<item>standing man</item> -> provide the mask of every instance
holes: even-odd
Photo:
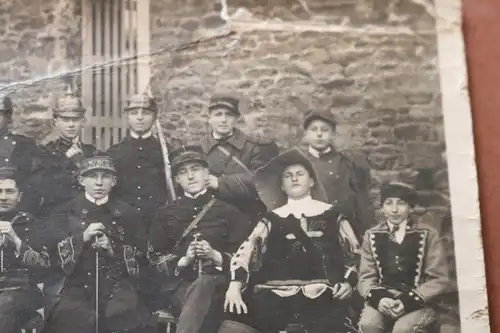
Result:
[[[0,168],[0,265],[0,332],[5,333],[17,333],[36,317],[40,324],[43,320],[41,316],[43,307],[43,284],[38,270],[48,266],[38,260],[32,260],[31,249],[27,244],[32,241],[36,242],[36,220],[32,215],[19,209],[23,194],[19,187],[15,168],[5,165]]]
[[[26,194],[21,204],[23,210],[33,213],[38,210],[41,198],[34,193],[35,184],[33,181],[33,175],[38,163],[40,152],[34,140],[25,136],[12,133],[8,128],[12,123],[13,105],[12,101],[8,96],[0,96],[0,162],[4,163],[8,163],[16,167],[18,175],[18,187]]]
[[[210,131],[200,140],[203,151],[207,156],[210,173],[207,183],[209,187],[219,199],[229,202],[246,214],[253,218],[266,210],[265,206],[259,198],[253,183],[254,174],[255,170],[262,166],[278,152],[275,142],[259,142],[248,137],[241,131],[236,128],[236,124],[241,115],[239,106],[240,102],[237,98],[225,95],[212,96],[210,102],[208,120]]]
[[[172,168],[175,180],[183,190],[183,195],[177,200],[159,210],[150,230],[150,240],[153,248],[160,255],[158,265],[167,276],[164,290],[174,296],[171,303],[173,312],[180,313],[177,326],[177,333],[215,332],[219,323],[223,305],[222,296],[229,282],[229,264],[232,254],[250,231],[248,219],[238,210],[229,204],[217,199],[207,189],[206,180],[209,176],[208,164],[200,148],[192,146],[179,149],[172,153]]]
[[[44,199],[41,214],[46,215],[55,207],[72,199],[83,190],[77,180],[78,169],[82,160],[87,157],[95,155],[97,150],[93,145],[81,143],[81,132],[85,123],[85,109],[80,99],[76,97],[69,88],[67,93],[61,98],[56,101],[56,105],[53,109],[53,124],[55,129],[59,135],[56,139],[45,144],[42,148],[42,154],[41,159],[43,163],[38,186]]]
[[[141,268],[145,263],[146,242],[142,227],[137,224],[137,214],[133,208],[109,196],[110,191],[116,183],[115,168],[109,156],[101,155],[82,160],[78,180],[86,191],[55,210],[50,219],[50,227],[42,237],[52,239],[48,246],[52,267],[60,267],[65,276],[64,287],[60,294],[60,299],[48,317],[43,333],[87,333],[95,331],[96,321],[100,332],[147,332],[142,323],[150,316],[139,301],[135,287],[137,277],[141,272]]]
[[[158,208],[167,202],[168,196],[166,185],[165,170],[161,144],[153,135],[152,131],[158,112],[157,104],[154,99],[146,94],[131,96],[125,109],[125,114],[129,127],[128,136],[121,142],[111,147],[108,152],[116,163],[118,184],[113,192],[116,197],[130,205],[142,215],[147,230],[150,219]]]
[[[304,140],[307,145],[306,153],[317,173],[318,179],[323,185],[327,194],[328,202],[332,204],[341,204],[349,215],[349,220],[353,222],[353,226],[359,240],[362,239],[364,231],[374,225],[374,213],[369,196],[370,176],[370,167],[366,161],[356,161],[348,157],[343,153],[336,151],[333,144],[337,125],[337,121],[332,113],[324,111],[310,111],[305,116],[303,125],[304,129]]]

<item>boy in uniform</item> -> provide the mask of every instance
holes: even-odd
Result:
[[[369,197],[370,175],[369,165],[364,161],[359,161],[348,157],[343,153],[336,151],[333,145],[337,121],[332,112],[322,111],[310,111],[305,116],[303,124],[304,130],[304,140],[307,144],[306,154],[311,161],[319,179],[327,192],[328,202],[332,204],[341,204],[349,214],[349,219],[353,224],[357,236],[360,240],[365,230],[374,225],[374,212]]]
[[[230,203],[252,218],[265,211],[266,207],[259,198],[253,184],[254,172],[270,160],[279,150],[273,141],[265,142],[252,139],[235,127],[240,115],[240,100],[230,95],[216,95],[211,98],[209,106],[209,132],[201,140],[201,146],[205,155],[207,156],[210,173],[207,182],[208,187],[213,191],[218,198]]]

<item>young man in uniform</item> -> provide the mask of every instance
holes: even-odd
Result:
[[[240,243],[248,234],[250,225],[247,218],[236,208],[225,202],[215,198],[213,194],[207,190],[206,180],[209,176],[208,163],[199,147],[182,147],[171,154],[173,175],[184,192],[179,199],[160,209],[152,225],[149,237],[153,248],[159,255],[158,267],[167,275],[164,291],[175,296],[171,299],[175,315],[180,313],[176,333],[214,332],[218,327],[223,304],[222,295],[228,284],[229,263],[232,254]]]
[[[2,96],[0,100],[0,162],[9,164],[17,168],[18,172],[18,185],[21,191],[25,193],[23,200],[20,204],[22,205],[21,209],[35,214],[39,208],[41,197],[35,193],[36,185],[34,181],[34,174],[38,167],[40,155],[40,151],[34,140],[22,135],[12,133],[9,128],[12,122],[13,106],[12,100],[7,96]]]
[[[202,151],[207,155],[210,173],[207,183],[209,187],[219,199],[229,202],[246,214],[253,218],[266,210],[265,205],[260,200],[253,184],[254,171],[262,166],[278,153],[278,148],[274,142],[259,142],[250,138],[237,128],[236,124],[241,115],[238,99],[227,95],[217,95],[212,97],[210,101],[208,121],[210,130],[201,140]]]
[[[57,100],[53,110],[53,125],[58,134],[57,138],[48,142],[42,146],[42,154],[41,159],[43,163],[37,184],[43,198],[43,202],[41,214],[47,216],[53,208],[74,198],[83,190],[77,180],[77,175],[80,164],[84,158],[92,156],[96,154],[97,150],[93,145],[85,144],[81,141],[81,132],[85,123],[85,110],[80,99],[76,97],[69,88],[65,95]]]
[[[153,135],[152,131],[158,112],[157,104],[153,98],[146,94],[131,96],[125,109],[125,114],[129,127],[129,135],[121,142],[111,147],[108,152],[116,163],[118,184],[113,191],[113,195],[132,206],[142,215],[147,230],[150,219],[159,207],[165,204],[168,199],[163,156],[160,142]]]
[[[333,114],[326,111],[310,111],[305,116],[303,124],[304,130],[304,140],[307,145],[306,154],[313,164],[318,177],[327,193],[328,202],[334,204],[340,203],[350,215],[348,220],[353,221],[353,226],[358,238],[362,238],[364,231],[374,225],[374,213],[369,197],[370,175],[370,168],[367,162],[354,160],[348,157],[343,153],[336,151],[333,144],[337,122]]]
[[[146,241],[143,228],[137,221],[137,213],[132,207],[109,196],[110,191],[116,183],[115,168],[110,157],[102,154],[81,161],[78,179],[85,191],[75,198],[59,207],[52,214],[45,232],[41,237],[47,240],[47,246],[52,268],[58,269],[65,275],[64,284],[57,303],[47,318],[46,324],[42,332],[47,333],[71,332],[78,333],[95,332],[97,323],[99,332],[148,332],[143,325],[149,318],[149,314],[138,298],[135,286],[137,277],[141,272],[141,266],[146,265]]]
[[[32,260],[28,244],[37,240],[36,228],[37,222],[32,215],[19,209],[23,194],[18,185],[18,173],[14,167],[3,164],[0,168],[0,302],[0,331],[4,333],[17,333],[29,326],[31,321],[36,320],[40,326],[43,321],[43,312],[44,304],[42,294],[44,290],[41,276],[39,270],[45,267],[42,261]]]
[[[367,231],[364,238],[360,261],[358,291],[366,302],[359,324],[361,331],[365,333],[387,333],[426,332],[438,318],[432,304],[451,287],[449,278],[445,252],[437,231],[413,216],[411,212],[416,200],[416,192],[407,184],[394,182],[382,186],[380,193],[382,209],[381,223]]]

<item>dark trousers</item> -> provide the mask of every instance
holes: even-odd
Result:
[[[307,331],[313,333],[338,333],[351,331],[347,325],[347,304],[342,301],[331,300],[331,292],[326,292],[317,298],[313,299],[307,298],[301,293],[288,297],[281,297],[270,291],[264,290],[254,294],[247,293],[243,296],[249,312],[245,314],[227,313],[225,319],[234,322],[241,323],[252,328],[261,333],[275,333],[281,330],[290,329],[291,326],[299,332]],[[231,325],[230,329],[226,332],[239,333],[237,326]],[[248,330],[242,329],[241,332],[248,332]]]
[[[177,329],[176,333],[212,333],[216,332],[222,320],[224,296],[228,286],[228,278],[224,275],[207,275],[201,276],[192,283],[186,282],[182,282],[176,291],[174,296],[179,305],[181,305],[181,309],[177,324]]]
[[[40,299],[40,295],[38,295],[34,292],[21,290],[16,290],[12,291],[6,291],[0,292],[0,333],[18,333],[23,326],[25,324],[32,319],[40,315],[35,311],[41,307]]]
[[[68,286],[63,289],[61,296],[49,315],[41,333],[96,333],[96,309],[95,298],[92,293],[92,288],[88,288]],[[133,323],[113,323],[105,314],[108,310],[112,300],[106,299],[100,299],[99,306],[99,319],[98,321],[100,333],[126,333],[147,333],[151,332],[149,326],[150,322],[144,322],[143,326],[134,320]],[[129,305],[125,298],[117,301],[125,307]],[[119,329],[111,329],[110,326],[115,326],[115,324],[121,324]],[[103,295],[107,294],[103,291]],[[115,295],[119,298],[120,295]]]

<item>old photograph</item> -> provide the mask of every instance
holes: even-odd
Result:
[[[487,298],[473,141],[459,0],[0,0],[0,244],[0,333],[430,333],[489,332]]]

